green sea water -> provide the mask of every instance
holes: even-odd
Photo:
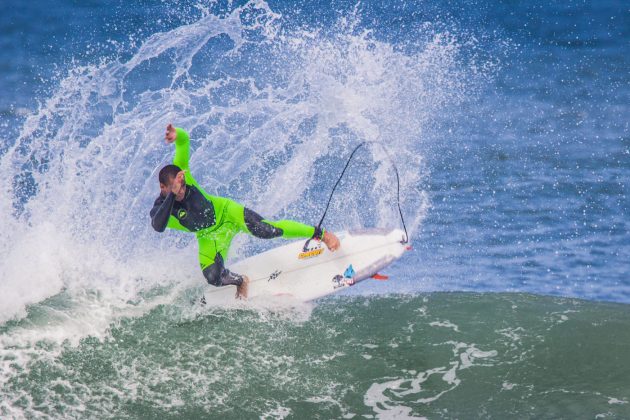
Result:
[[[63,303],[63,298],[32,307],[28,318],[2,326],[2,417],[133,418],[402,418],[629,418],[630,414],[630,313],[628,305],[518,294],[434,293],[428,294],[367,297],[334,297],[311,304],[295,304],[260,307],[253,302],[230,308],[192,307],[183,299],[154,306],[138,316],[121,316],[100,338],[88,336],[74,343],[38,340],[7,345],[9,337],[36,337],[44,315]]]

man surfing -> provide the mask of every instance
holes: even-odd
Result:
[[[173,163],[162,168],[159,173],[160,194],[150,212],[152,226],[158,232],[162,232],[167,228],[196,233],[199,249],[199,260],[203,274],[209,284],[216,286],[236,285],[237,289],[236,298],[247,298],[249,278],[245,275],[233,273],[225,267],[229,247],[234,236],[241,231],[263,239],[280,238],[313,238],[323,241],[331,252],[337,250],[340,245],[339,239],[331,232],[290,220],[270,221],[265,219],[257,213],[230,199],[208,194],[198,184],[189,171],[190,141],[187,131],[169,124],[166,129],[165,139],[168,144],[175,143],[175,154]]]

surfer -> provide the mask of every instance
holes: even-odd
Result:
[[[168,144],[175,143],[175,154],[173,163],[162,168],[159,173],[160,194],[150,212],[152,226],[159,233],[168,228],[195,233],[198,241],[198,254],[202,272],[208,283],[215,286],[235,285],[237,287],[236,298],[247,298],[249,278],[245,275],[232,272],[225,267],[229,247],[234,236],[241,231],[263,239],[280,238],[313,238],[323,241],[330,251],[334,251],[339,248],[340,242],[334,233],[291,220],[270,221],[265,219],[254,211],[228,198],[210,195],[201,188],[189,171],[190,141],[188,133],[184,130],[169,124],[166,129],[165,139]]]

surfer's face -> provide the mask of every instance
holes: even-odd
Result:
[[[172,176],[169,180],[168,185],[161,183],[160,184],[160,192],[162,196],[167,196],[171,191],[173,183],[173,178]]]
[[[160,184],[160,193],[162,196],[166,196],[168,194],[168,190],[169,190],[167,186],[161,183]]]
[[[177,201],[180,201],[184,199],[186,188],[184,171],[180,171],[176,176],[172,176],[167,179],[167,183],[160,182],[160,192],[163,197],[166,197],[169,193],[174,192]]]
[[[173,187],[175,182],[175,177],[170,177],[167,184],[160,183],[160,192],[163,197],[165,197],[170,193],[173,191]],[[176,195],[176,200],[181,201],[183,198],[185,189],[183,187]]]

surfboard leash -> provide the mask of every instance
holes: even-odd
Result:
[[[353,158],[358,149],[367,144],[376,144],[380,146],[387,156],[387,157],[395,172],[397,183],[397,206],[405,234],[405,239],[401,243],[405,244],[409,242],[409,237],[400,204],[400,182],[398,169],[385,146],[380,143],[373,141],[363,141],[354,148],[347,161],[331,192],[324,212],[317,226],[316,230],[321,232],[321,228],[336,189],[341,181]],[[305,247],[307,247],[309,241],[306,242]]]

